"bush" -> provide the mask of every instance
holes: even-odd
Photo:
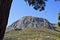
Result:
[[[58,22],[58,26],[60,27],[60,22]]]

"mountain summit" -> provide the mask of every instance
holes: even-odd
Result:
[[[36,28],[48,28],[54,30],[55,29],[52,23],[51,23],[46,19],[37,17],[29,16],[25,16],[20,19],[16,21],[9,26],[8,26],[7,30],[8,29],[12,30],[13,28],[13,30],[20,29],[20,30],[26,28],[26,27],[33,28],[31,27]]]
[[[5,33],[4,40],[60,40],[60,27],[54,26],[57,24],[53,24],[51,23],[46,19],[37,17],[29,16],[25,16],[20,19],[16,21],[9,26],[7,28]]]

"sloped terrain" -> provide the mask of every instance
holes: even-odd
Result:
[[[35,17],[30,16],[27,16],[23,17],[20,19],[16,21],[6,28],[6,32],[5,35],[4,40],[60,40],[60,27],[58,27],[54,24],[50,23],[47,19]]]
[[[46,28],[50,29],[55,30],[55,28],[52,23],[51,23],[46,19],[37,17],[29,16],[25,16],[20,19],[16,21],[10,25],[8,27],[6,30],[7,31],[18,29],[23,29],[27,27],[32,28],[32,27],[37,28]]]
[[[59,32],[45,28],[26,28],[22,30],[11,30],[10,32],[6,32],[4,39],[5,40],[60,40],[60,32]]]

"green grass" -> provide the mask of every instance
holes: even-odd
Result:
[[[4,40],[60,40],[60,32],[56,32],[56,31],[45,28],[24,28],[26,29],[15,31],[13,30],[5,34]]]

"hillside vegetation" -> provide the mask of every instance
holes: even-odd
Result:
[[[47,28],[26,28],[22,30],[11,30],[10,32],[6,32],[5,35],[4,40],[60,40],[60,32],[59,32],[52,30],[51,30]]]

